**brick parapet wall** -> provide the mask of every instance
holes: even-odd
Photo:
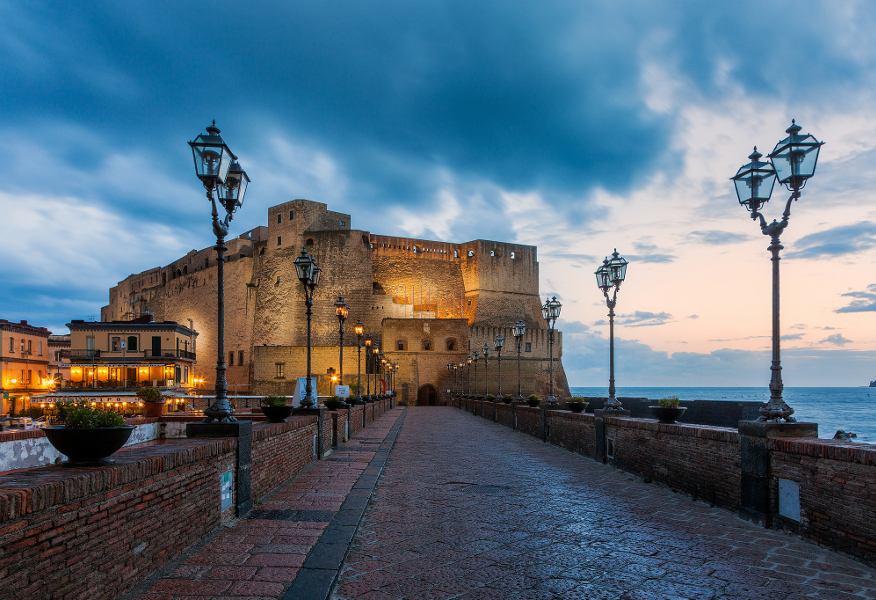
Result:
[[[566,411],[548,411],[549,425],[549,441],[559,446],[591,458],[596,456],[596,436],[595,419],[592,414],[580,413],[574,413]]]
[[[344,442],[347,438],[347,408],[329,412],[332,425],[332,431],[330,441],[331,446],[334,447]]]
[[[304,468],[316,459],[313,453],[313,438],[316,433],[317,417],[313,416],[289,417],[285,423],[262,423],[254,424],[252,434],[251,486],[254,500],[256,504],[285,481],[301,472]]]
[[[351,436],[363,429],[363,413],[365,410],[365,405],[360,404],[352,407],[350,415],[350,434]]]
[[[508,427],[513,427],[512,414],[512,404],[506,404],[503,402],[498,405],[497,410],[497,422]]]
[[[809,439],[771,439],[770,467],[771,471],[770,502],[775,526],[796,532],[818,543],[838,549],[871,563],[876,563],[876,489],[876,447],[829,440]],[[799,486],[800,523],[779,515],[778,487],[780,478],[796,482]]]
[[[518,404],[515,409],[517,418],[517,430],[537,438],[541,439],[541,408]]]

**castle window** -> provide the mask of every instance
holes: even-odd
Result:
[[[265,249],[263,246],[259,251],[259,255],[264,255],[265,251]]]
[[[405,346],[405,341],[403,340],[398,340],[397,343],[397,351],[403,351],[406,349]]]
[[[188,272],[188,268],[186,264],[183,268],[183,274],[187,274]]]
[[[341,227],[345,226],[345,221],[341,221],[340,224],[340,226],[343,226]]]
[[[510,257],[512,260],[515,259],[515,252],[512,251],[510,254]]]
[[[314,245],[314,241],[313,238],[308,238],[305,243],[308,246],[312,246]]]
[[[244,351],[239,349],[238,354],[238,365],[243,365],[244,363]]]
[[[277,239],[277,246],[280,246],[281,244],[281,236],[278,236]]]
[[[275,363],[276,373],[275,378],[285,378],[285,363]]]
[[[526,342],[525,345],[525,352],[531,352],[531,342]]]
[[[234,351],[229,351],[229,366],[234,366]]]
[[[289,216],[289,220],[293,220],[294,218],[294,211],[292,210],[290,210]]]
[[[474,252],[473,250],[469,250],[467,254],[468,257],[474,257]]]
[[[446,340],[446,350],[449,351],[455,351],[456,349],[456,340],[452,338]]]
[[[282,215],[278,213],[277,216],[277,223],[280,224],[282,219]]]
[[[422,350],[425,351],[431,351],[432,349],[432,344],[431,340],[423,340],[422,345]]]

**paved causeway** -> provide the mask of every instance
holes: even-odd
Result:
[[[876,570],[784,533],[757,528],[727,511],[711,507],[624,473],[456,409],[423,407],[409,409],[351,546],[332,596],[335,600],[458,599],[537,599],[640,600],[721,598],[727,600],[819,598],[824,599],[876,598]]]

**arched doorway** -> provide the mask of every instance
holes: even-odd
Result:
[[[437,389],[432,385],[428,384],[421,387],[418,392],[418,396],[417,405],[424,406],[437,406],[438,394]]]

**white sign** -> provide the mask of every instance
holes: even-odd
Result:
[[[232,484],[232,471],[228,471],[220,475],[220,490],[221,510],[223,511],[231,507],[232,503],[232,492],[231,488]]]
[[[307,378],[303,377],[299,377],[297,380],[292,402],[292,406],[300,406],[302,399],[304,399],[306,391],[306,382]],[[314,408],[317,404],[317,397],[316,378],[311,378],[311,393],[310,398],[313,402]]]
[[[335,395],[342,399],[350,397],[350,385],[335,385]]]

